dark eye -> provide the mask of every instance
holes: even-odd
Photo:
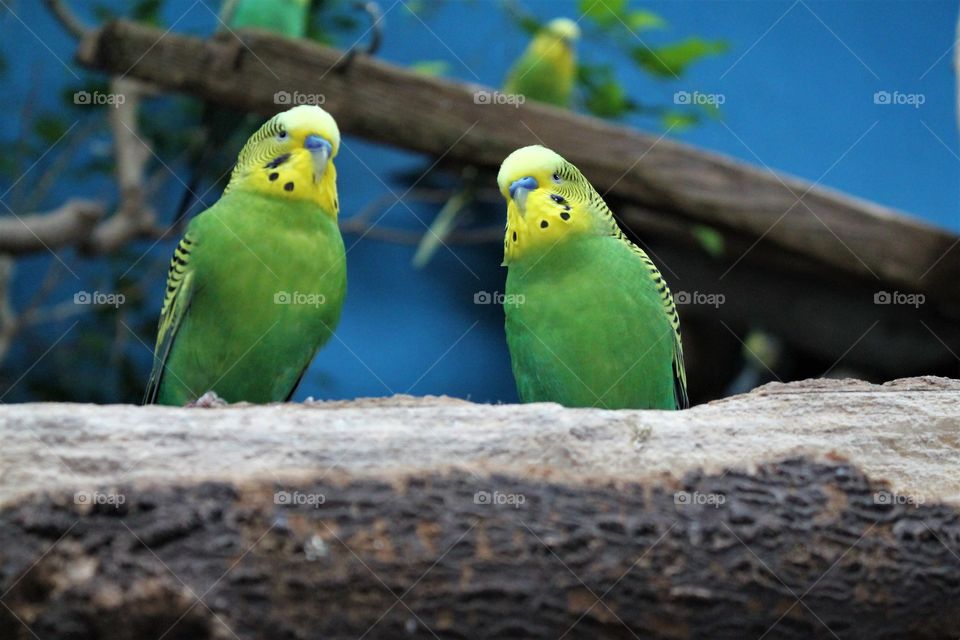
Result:
[[[559,173],[555,172],[552,174],[552,178],[554,182],[560,184],[561,180]]]
[[[284,129],[280,129],[280,130],[277,135],[278,139],[283,140],[285,140],[288,136],[288,132]]]

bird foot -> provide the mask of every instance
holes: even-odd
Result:
[[[214,391],[210,390],[194,401],[184,406],[190,408],[214,408],[227,406],[229,403],[217,395]]]

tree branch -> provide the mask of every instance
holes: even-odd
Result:
[[[104,216],[105,211],[102,204],[82,199],[71,199],[52,211],[21,216],[5,216],[0,219],[0,252],[11,254],[22,254],[54,249],[85,242],[93,233],[96,226]]]
[[[92,30],[81,22],[66,6],[61,0],[44,0],[48,8],[69,33],[78,39],[82,39],[88,35]]]

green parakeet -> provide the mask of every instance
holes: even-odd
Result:
[[[571,107],[577,71],[577,65],[574,45],[580,34],[580,30],[576,22],[566,18],[557,18],[546,24],[532,40],[525,51],[509,71],[503,90],[509,94],[522,94],[525,98],[567,108]],[[452,196],[441,209],[420,242],[413,260],[414,267],[423,267],[459,224],[463,212],[471,203],[476,186],[468,181],[467,186]],[[474,176],[477,170],[470,170]]]
[[[512,94],[521,94],[529,99],[569,108],[571,104],[577,73],[577,65],[574,45],[580,34],[580,30],[576,22],[566,18],[558,18],[547,23],[533,39],[509,72],[504,87],[505,92]]]
[[[188,162],[191,167],[191,174],[173,222],[177,225],[189,210],[194,198],[201,195],[198,190],[204,177],[211,181],[220,181],[222,173],[209,172],[209,168],[222,148],[228,144],[236,132],[245,130],[248,135],[253,127],[244,127],[249,115],[242,112],[213,104],[206,104],[201,115],[201,130],[200,143],[192,149]],[[309,22],[310,0],[227,0],[222,4],[220,19],[231,31],[246,28],[256,28],[275,32],[289,38],[301,38],[306,36]]]
[[[211,390],[227,401],[271,402],[288,400],[318,349],[329,339],[339,320],[346,289],[345,251],[337,223],[339,209],[334,162],[341,141],[335,120],[319,106],[299,106],[270,118],[249,140],[241,152],[227,188],[218,202],[192,220],[171,261],[161,315],[152,371],[144,401],[183,406]]]
[[[508,268],[504,301],[506,335],[519,396],[523,402],[553,401],[571,407],[662,409],[686,408],[688,401],[678,315],[668,285],[646,253],[626,238],[602,198],[575,166],[545,146],[528,146],[511,153],[502,164],[497,184],[508,204],[504,263]]]
[[[256,28],[273,31],[290,38],[302,38],[306,36],[309,16],[310,0],[235,0],[224,2],[227,23],[231,29]],[[236,6],[230,7],[230,3]]]

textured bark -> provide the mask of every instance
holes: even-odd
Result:
[[[880,386],[850,381],[817,381],[765,387],[755,392],[682,412],[567,410],[554,405],[486,406],[439,398],[198,409],[40,404],[4,407],[0,421],[0,638],[181,638],[535,637],[540,638],[949,638],[960,628],[960,517],[960,479],[955,471],[960,447],[960,382],[923,377]]]
[[[948,547],[960,541],[956,511],[942,506],[903,507],[874,504],[875,486],[849,465],[797,459],[762,466],[753,473],[687,474],[682,480],[650,486],[631,483],[566,484],[501,475],[477,478],[462,471],[388,482],[371,479],[234,486],[212,482],[179,489],[131,490],[126,505],[88,510],[47,497],[2,512],[0,523],[5,585],[27,572],[3,598],[0,637],[30,637],[14,613],[40,637],[145,638],[167,633],[167,638],[299,638],[416,637],[731,638],[770,636],[781,638],[946,638],[960,626],[960,564]],[[326,496],[322,507],[276,505],[274,494],[279,489]],[[496,490],[525,497],[520,508],[475,504],[477,490]],[[674,491],[726,496],[720,508],[676,505]]]

